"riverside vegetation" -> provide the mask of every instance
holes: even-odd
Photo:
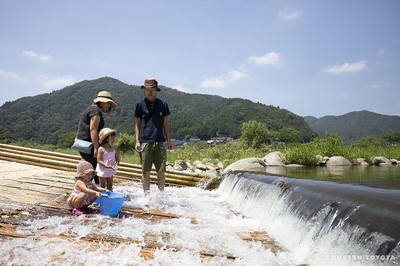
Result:
[[[326,137],[317,137],[307,143],[284,143],[273,141],[270,132],[264,130],[265,126],[261,123],[253,121],[243,123],[240,140],[227,143],[215,144],[208,144],[204,142],[184,146],[168,151],[168,159],[172,164],[176,160],[203,161],[222,162],[225,167],[232,163],[241,159],[253,157],[260,158],[273,151],[279,151],[284,154],[286,159],[285,163],[290,164],[299,164],[307,166],[318,166],[318,161],[315,155],[320,155],[329,157],[336,156],[342,156],[350,160],[357,158],[365,158],[367,162],[371,164],[371,158],[375,156],[382,156],[387,158],[400,160],[400,150],[398,146],[400,142],[400,133],[390,132],[383,134],[381,138],[373,137],[365,137],[351,144],[345,144],[337,133],[332,132],[328,133]],[[116,142],[116,146],[121,153],[122,161],[129,163],[139,164],[139,156],[134,150],[134,136],[126,133],[119,134]],[[71,154],[76,154],[76,151],[69,148],[72,143],[74,135],[70,136],[64,136],[64,140],[61,140],[59,146],[51,145],[44,145],[31,141],[20,141],[9,143],[10,144],[33,148],[37,148]]]

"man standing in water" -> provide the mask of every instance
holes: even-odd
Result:
[[[157,79],[145,79],[144,84],[141,88],[144,89],[145,98],[137,103],[135,109],[135,115],[136,119],[135,132],[136,139],[135,150],[139,152],[142,166],[142,183],[145,196],[150,192],[150,172],[153,163],[157,174],[157,182],[159,190],[163,192],[165,185],[165,177],[167,154],[167,150],[172,148],[170,137],[170,129],[168,117],[170,113],[167,103],[156,97],[159,90]]]

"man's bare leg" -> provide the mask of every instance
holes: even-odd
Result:
[[[165,185],[165,172],[157,172],[157,181],[158,187],[160,191],[164,191]]]
[[[146,172],[144,172],[142,176],[142,184],[145,195],[149,194],[150,190],[150,171]]]

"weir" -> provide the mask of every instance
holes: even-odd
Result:
[[[311,264],[322,261],[332,255],[339,256],[366,255],[400,257],[400,191],[396,189],[387,189],[306,179],[300,179],[246,172],[227,173],[218,190],[222,194],[223,200],[228,202],[233,210],[257,220],[261,229],[265,230],[281,244],[292,252],[299,262]]]

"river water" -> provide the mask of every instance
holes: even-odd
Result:
[[[326,167],[267,167],[267,172],[271,174],[281,175],[290,177],[320,180],[342,183],[346,183],[364,185],[373,187],[388,188],[400,189],[400,165],[396,165],[392,166],[348,166]]]
[[[78,216],[55,216],[39,219],[33,219],[18,228],[18,233],[27,235],[27,238],[2,240],[0,251],[0,265],[257,265],[399,265],[400,251],[399,243],[400,223],[400,191],[398,185],[398,172],[392,177],[382,176],[364,178],[362,172],[371,171],[366,168],[351,175],[343,170],[316,175],[313,169],[299,169],[281,174],[261,174],[241,172],[228,174],[216,191],[209,191],[198,188],[185,188],[167,187],[163,194],[152,185],[150,196],[145,197],[141,189],[131,184],[119,184],[114,191],[126,194],[129,198],[124,204],[125,208],[156,209],[181,216],[175,219],[163,219],[156,223],[132,217],[112,218],[98,214]],[[114,250],[100,243],[99,247],[88,246],[79,242],[64,240],[61,236],[77,238],[100,234],[106,236],[134,239],[138,243],[118,245]],[[257,242],[245,241],[238,237],[239,232],[265,231],[276,240],[283,250],[275,254]],[[181,251],[165,248],[156,250],[154,260],[146,260],[139,256],[140,247],[146,243],[146,235],[152,235],[161,244],[186,247]],[[218,255],[205,261],[201,259],[200,250]],[[234,256],[236,260],[225,258],[227,254]],[[382,173],[376,168],[373,173]],[[386,167],[384,172],[393,171]],[[301,178],[287,177],[295,175]]]

